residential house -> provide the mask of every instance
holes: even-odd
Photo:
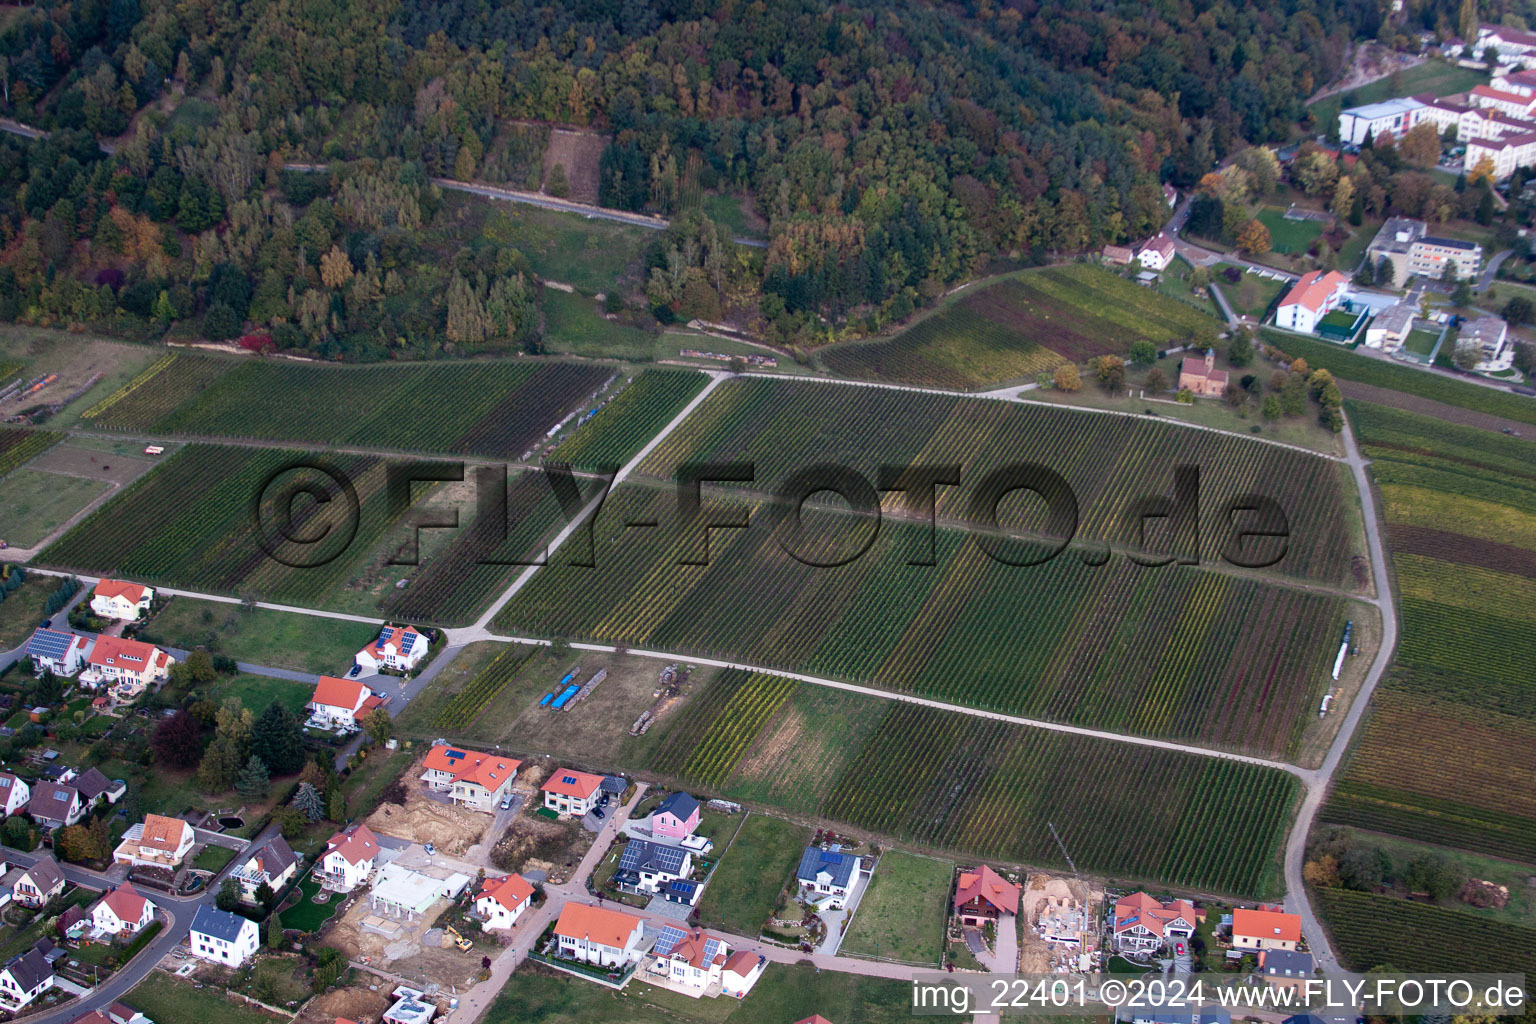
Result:
[[[92,908],[90,913],[92,926],[104,933],[120,937],[129,937],[138,933],[153,920],[155,905],[136,891],[130,882],[125,882],[104,895]]]
[[[1257,959],[1258,972],[1273,988],[1301,989],[1314,974],[1314,960],[1310,953],[1278,949],[1274,950],[1260,950]]]
[[[366,685],[354,680],[321,675],[311,700],[306,706],[311,713],[307,724],[329,731],[352,731],[358,729],[358,718],[386,702],[387,698],[375,694]]]
[[[641,945],[645,925],[641,918],[606,908],[583,905],[575,902],[565,904],[553,931],[558,941],[558,956],[600,966],[622,968],[639,960],[643,952]]]
[[[1171,184],[1165,183],[1161,186],[1165,202],[1171,209],[1177,207],[1178,197],[1177,191]]]
[[[738,950],[727,959],[722,972],[721,987],[722,994],[735,998],[744,998],[761,976],[767,965],[767,958],[761,954]]]
[[[796,873],[796,879],[802,891],[810,894],[807,898],[820,909],[843,909],[858,879],[862,864],[861,858],[842,852],[837,843],[825,848],[813,845],[805,848]]]
[[[1159,272],[1165,269],[1173,260],[1175,253],[1175,247],[1172,239],[1160,232],[1146,243],[1137,253],[1137,259],[1145,269]]]
[[[1312,333],[1321,319],[1342,301],[1349,280],[1337,271],[1315,271],[1305,273],[1281,300],[1276,316],[1276,325],[1305,333]]]
[[[544,806],[561,814],[583,816],[594,808],[599,800],[603,777],[570,769],[557,769],[550,775],[541,788],[544,795]]]
[[[89,656],[86,670],[82,673],[81,681],[90,685],[107,684],[117,700],[125,702],[136,699],[150,687],[164,682],[174,661],[168,654],[153,645],[126,638],[103,635],[97,637]]]
[[[93,646],[93,639],[70,632],[41,628],[37,628],[23,649],[23,655],[32,659],[37,669],[53,672],[55,676],[68,677],[74,676],[86,665]]]
[[[382,667],[405,672],[413,671],[428,654],[430,645],[426,636],[409,626],[385,625],[374,642],[361,650],[355,657],[355,664],[362,666],[363,671],[377,673]]]
[[[1364,343],[1366,347],[1381,350],[1388,353],[1396,351],[1402,347],[1412,329],[1418,314],[1417,308],[1409,302],[1399,302],[1377,314],[1366,329]]]
[[[196,841],[192,825],[182,820],[149,813],[143,822],[129,827],[113,854],[114,863],[173,869],[178,868]]]
[[[1115,948],[1122,952],[1149,952],[1160,948],[1165,942],[1187,941],[1194,933],[1204,915],[1188,901],[1180,899],[1164,903],[1144,892],[1137,892],[1123,897],[1115,903],[1112,928]]]
[[[1179,390],[1188,390],[1193,394],[1200,397],[1223,397],[1230,379],[1227,371],[1214,369],[1214,352],[1208,350],[1203,359],[1188,356],[1182,360],[1178,384]]]
[[[1467,321],[1462,325],[1457,341],[1457,355],[1468,353],[1473,358],[1473,370],[1486,373],[1498,373],[1510,370],[1514,361],[1515,347],[1509,338],[1507,324],[1501,317],[1485,315]]]
[[[82,801],[88,811],[96,808],[105,803],[111,805],[115,804],[126,795],[127,788],[126,783],[121,780],[109,780],[97,767],[91,767],[70,781],[70,785],[79,792]]]
[[[78,823],[87,809],[79,791],[69,784],[38,781],[31,789],[27,812],[37,823],[45,828],[60,828]]]
[[[1123,266],[1127,265],[1135,259],[1135,253],[1131,247],[1106,244],[1101,251],[1101,257],[1107,264]]]
[[[1466,96],[1471,104],[1480,108],[1493,109],[1515,118],[1529,118],[1536,107],[1536,98],[1502,88],[1497,84],[1478,84]]]
[[[652,813],[650,820],[650,830],[654,836],[682,839],[692,836],[701,821],[701,806],[695,798],[685,792],[675,792],[667,796]]]
[[[668,988],[696,998],[719,995],[724,967],[730,953],[730,947],[724,939],[710,935],[697,927],[685,929],[675,925],[664,925],[661,930],[651,951],[651,960],[647,967],[647,974],[663,977]]]
[[[1483,255],[1481,246],[1471,242],[1428,235],[1424,221],[1403,217],[1394,217],[1386,220],[1367,247],[1366,257],[1378,268],[1385,264],[1391,266],[1391,275],[1378,275],[1378,284],[1389,287],[1400,287],[1413,275],[1442,279],[1448,267],[1454,266],[1460,279],[1473,279],[1479,272]]]
[[[1496,24],[1482,23],[1479,28],[1476,38],[1463,48],[1463,55],[1480,61],[1490,49],[1495,52],[1497,64],[1524,67],[1536,62],[1536,33]]]
[[[433,790],[450,793],[453,803],[481,810],[494,811],[509,791],[522,762],[512,758],[478,752],[445,744],[437,744],[430,749],[424,761],[424,772],[421,778]]]
[[[954,899],[954,909],[963,926],[981,927],[990,922],[996,922],[1002,914],[1018,915],[1021,889],[1020,884],[1008,882],[985,864],[974,869],[961,871],[958,877]]]
[[[818,1014],[813,1015],[796,1022],[794,1024],[832,1024],[827,1019]]]
[[[40,950],[35,947],[13,957],[0,968],[0,1007],[13,1013],[17,1012],[31,1003],[54,985],[54,974],[52,966]]]
[[[1301,936],[1300,916],[1261,905],[1258,909],[1238,909],[1233,911],[1232,942],[1234,948],[1244,950],[1295,950]]]
[[[672,881],[689,879],[692,875],[693,865],[691,852],[680,847],[662,844],[632,837],[625,845],[613,878],[615,885],[623,891],[635,893],[658,893]],[[696,891],[688,895],[697,897]]]
[[[200,904],[197,910],[191,928],[188,942],[192,956],[233,967],[239,967],[256,952],[259,945],[259,926],[248,918]]]
[[[12,897],[18,905],[34,908],[42,907],[64,890],[66,882],[62,869],[56,860],[50,855],[45,854],[30,866],[24,869],[13,883]]]
[[[258,902],[257,895],[262,885],[266,885],[275,893],[281,891],[296,875],[298,868],[298,858],[282,835],[278,835],[237,868],[232,875],[240,886],[242,900],[254,904]]]
[[[155,1024],[152,1020],[141,1012],[120,1002],[112,1004],[106,1011],[94,1010],[74,1019],[70,1024]]]
[[[369,877],[374,869],[380,848],[378,838],[365,824],[357,823],[327,840],[327,848],[320,861],[318,877],[329,888],[341,891],[350,891]]]
[[[133,621],[149,610],[155,592],[149,587],[121,580],[103,579],[96,585],[90,603],[91,612],[100,617],[126,621]]]
[[[485,929],[511,929],[530,904],[535,889],[519,874],[511,874],[504,877],[485,879],[474,906],[476,912],[483,918]]]
[[[30,802],[30,787],[25,781],[10,773],[0,772],[0,812],[7,816],[18,813]]]
[[[1416,124],[1418,111],[1424,106],[1421,101],[1411,98],[1396,98],[1341,110],[1339,116],[1339,138],[1342,143],[1358,145],[1362,144],[1369,138],[1374,141],[1390,136],[1401,136]]]

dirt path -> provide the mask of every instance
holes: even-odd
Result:
[[[1498,432],[1511,431],[1522,437],[1536,436],[1536,428],[1529,424],[1388,389],[1342,379],[1337,382],[1346,397],[1391,407],[1449,422]]]

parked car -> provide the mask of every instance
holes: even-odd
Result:
[[[601,807],[593,809],[591,813],[595,819],[600,821],[604,819],[605,813]]]
[[[512,796],[507,794],[500,803],[500,809],[507,810],[511,808],[512,804]]]
[[[41,628],[47,629],[51,628],[52,624],[52,618],[44,620],[41,624]],[[1505,433],[1510,433],[1512,432],[1506,429]]]
[[[361,670],[360,664],[354,664],[348,674],[349,677],[355,677],[359,675]]]

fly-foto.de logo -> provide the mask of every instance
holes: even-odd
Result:
[[[1050,467],[1028,461],[1003,465],[965,479],[958,464],[881,465],[873,478],[847,466],[819,462],[772,482],[759,481],[751,461],[683,463],[670,483],[675,495],[668,521],[654,517],[624,522],[625,531],[674,545],[677,565],[707,565],[729,531],[769,529],[783,553],[807,566],[835,569],[868,554],[890,521],[918,527],[904,532],[910,566],[936,565],[940,530],[957,530],[994,562],[1019,567],[1042,565],[1067,553],[1088,565],[1105,565],[1118,550],[1136,564],[1149,567],[1201,564],[1203,552],[1241,569],[1267,568],[1282,562],[1290,548],[1290,523],[1283,506],[1268,494],[1241,493],[1216,502],[1202,497],[1200,467],[1182,464],[1171,467],[1168,492],[1137,496],[1096,519],[1111,527],[1105,537],[1080,537],[1084,509],[1068,479]],[[507,555],[505,548],[516,522],[508,502],[508,466],[436,461],[397,461],[387,464],[385,516],[409,532],[387,564],[419,565],[422,530],[466,531],[474,565],[544,565],[548,548]],[[273,471],[257,486],[249,508],[259,547],[274,560],[296,568],[322,567],[341,555],[357,535],[362,509],[356,484],[342,468],[324,458],[306,457]],[[540,474],[564,517],[562,565],[598,568],[594,531],[618,474],[614,465],[579,474],[567,465],[551,463],[523,471]],[[473,482],[473,509],[425,506],[419,499],[433,484]]]

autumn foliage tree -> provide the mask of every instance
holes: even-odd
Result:
[[[1238,234],[1237,243],[1239,250],[1251,256],[1262,255],[1271,251],[1272,241],[1269,230],[1262,222],[1256,218],[1249,221]]]
[[[155,731],[151,745],[160,764],[173,769],[185,770],[196,766],[202,755],[202,729],[198,719],[185,710],[179,710],[172,716],[161,721]]]

